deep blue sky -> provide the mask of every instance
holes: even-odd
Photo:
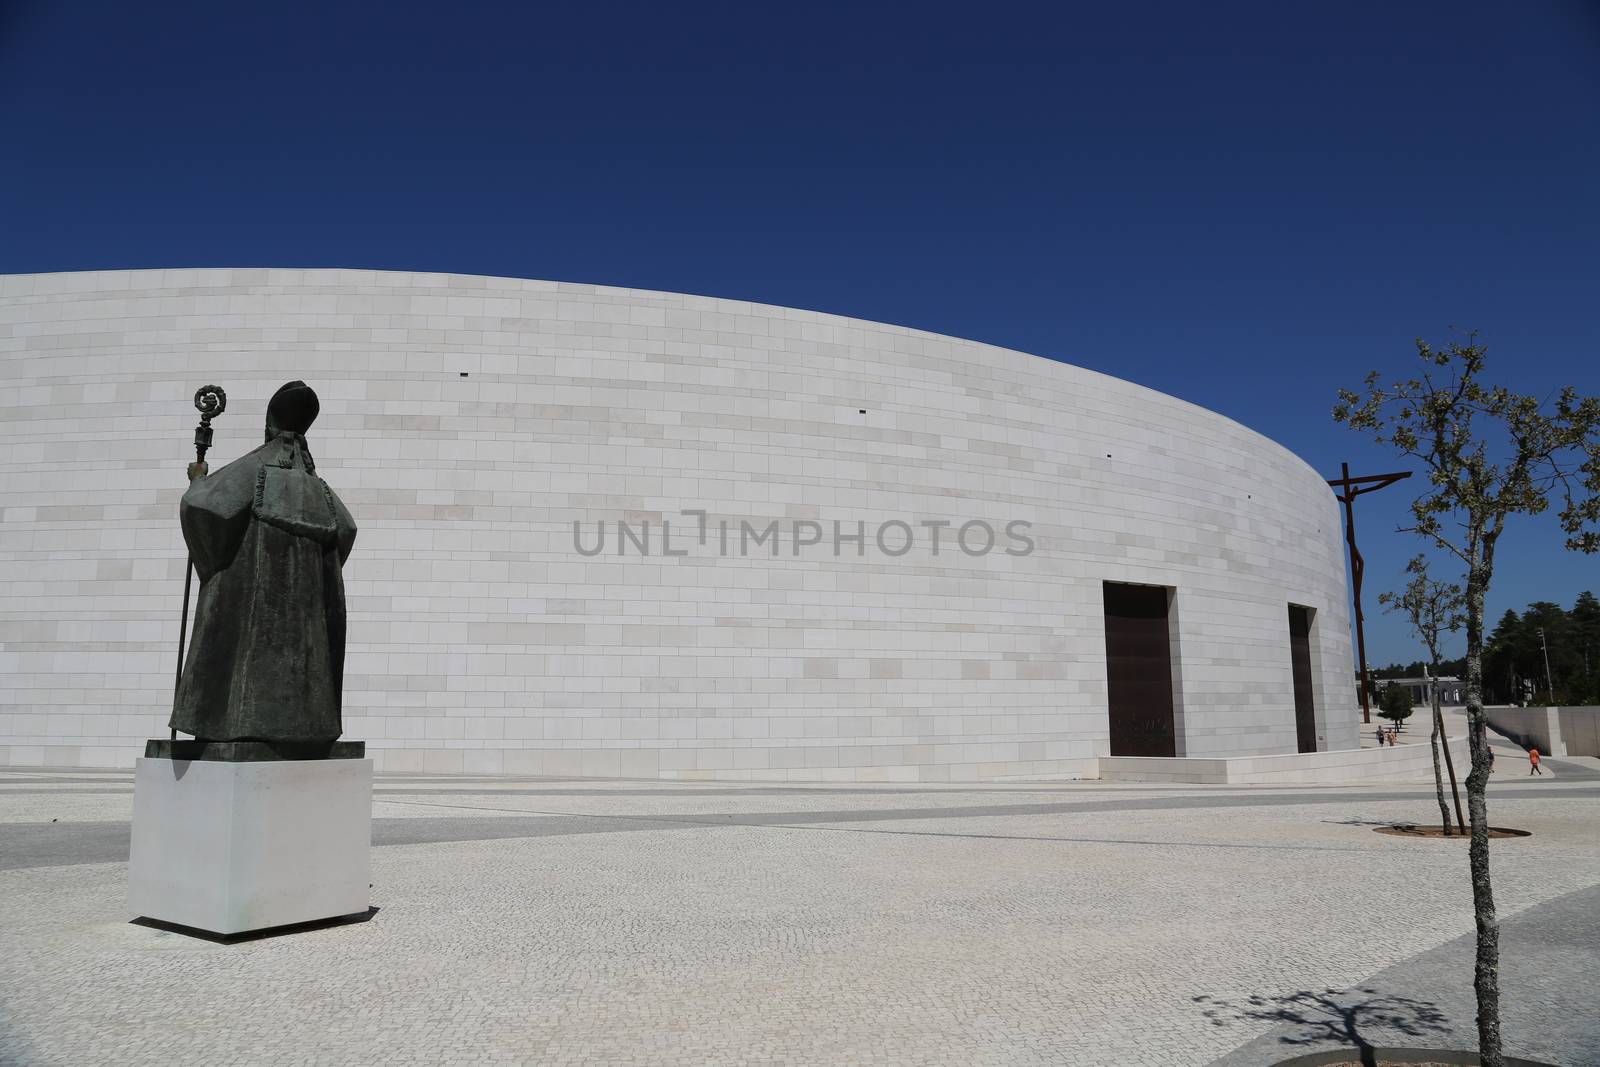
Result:
[[[1481,329],[1491,347],[1491,371],[1521,391],[1600,386],[1600,0],[1386,0],[1009,4],[326,3],[218,4],[0,0],[0,272],[209,265],[363,266],[552,278],[737,297],[888,321],[1001,344],[1111,372],[1226,413],[1281,441],[1331,475],[1345,458],[1364,471],[1394,468],[1396,460],[1330,422],[1334,391],[1374,368],[1409,373],[1412,337],[1445,338],[1451,325]],[[1489,613],[1600,586],[1600,560],[1563,553],[1551,521],[1523,522],[1507,537]],[[1391,532],[1410,494],[1403,485],[1363,499],[1360,517],[1371,593],[1395,585],[1415,543]],[[1368,604],[1373,660],[1413,658],[1403,627]]]

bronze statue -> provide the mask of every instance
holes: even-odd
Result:
[[[170,726],[207,742],[253,741],[304,746],[330,745],[342,734],[341,699],[346,620],[342,568],[353,546],[357,528],[348,510],[318,474],[304,436],[320,410],[316,393],[301,380],[280,387],[267,406],[265,444],[210,475],[193,481],[181,500],[179,518],[200,583],[193,635],[176,696]]]

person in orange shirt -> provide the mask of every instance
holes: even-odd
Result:
[[[1530,767],[1530,776],[1536,773],[1542,776],[1542,770],[1540,767],[1540,755],[1539,751],[1535,746],[1529,749]]]

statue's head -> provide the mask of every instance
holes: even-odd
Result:
[[[266,435],[269,440],[278,433],[287,431],[303,435],[317,418],[320,406],[316,393],[305,382],[297,380],[288,383],[278,389],[269,402],[266,415]]]

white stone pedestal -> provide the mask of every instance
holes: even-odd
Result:
[[[369,905],[372,760],[364,759],[236,762],[142,758],[137,761],[129,879],[129,908],[137,916],[226,935],[367,912]]]

